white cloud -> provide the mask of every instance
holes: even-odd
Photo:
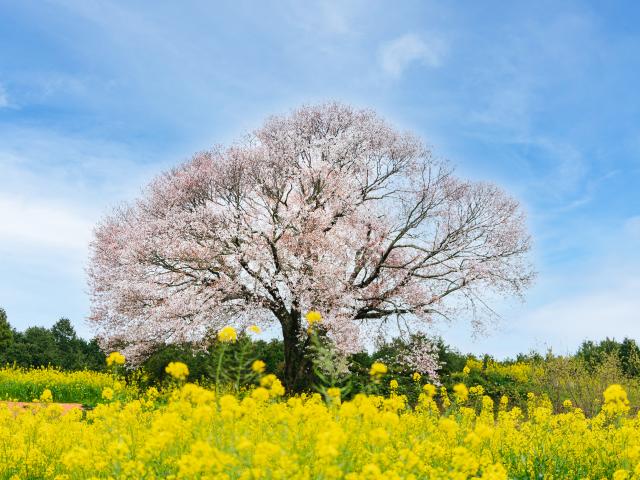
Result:
[[[42,199],[12,198],[8,196],[0,196],[0,241],[4,244],[14,244],[23,247],[27,246],[32,247],[75,249],[84,251],[87,247],[93,225],[92,218],[86,218],[79,212],[61,203],[52,203]]]
[[[9,99],[6,90],[3,86],[4,85],[0,84],[0,108],[8,107],[9,105]]]
[[[428,43],[423,40],[418,34],[409,33],[381,45],[379,53],[380,64],[383,70],[389,75],[395,77],[399,77],[410,64],[417,63],[430,67],[437,67],[441,64],[444,53],[444,43],[439,39],[434,38]]]
[[[118,202],[135,197],[137,191],[156,172],[164,169],[163,159],[154,153],[155,162],[149,162],[146,151],[134,154],[130,146],[88,136],[66,135],[51,129],[8,126],[0,131],[0,253],[0,301],[9,314],[12,325],[20,330],[33,325],[50,325],[55,318],[63,315],[71,318],[80,334],[90,336],[91,332],[82,322],[89,308],[86,287],[85,267],[88,257],[88,245],[96,222]]]
[[[116,203],[131,198],[154,172],[162,169],[162,161],[156,164],[142,163],[138,165],[132,159],[132,154],[125,146],[96,139],[87,139],[63,135],[41,129],[8,128],[0,134],[0,175],[2,179],[0,186],[0,249],[6,252],[20,252],[16,255],[32,256],[45,249],[55,255],[64,252],[84,261],[93,226]],[[77,268],[82,269],[79,262]]]
[[[620,340],[625,337],[640,338],[640,325],[638,313],[640,309],[640,279],[637,274],[640,267],[640,254],[634,249],[640,236],[640,215],[623,220],[618,227],[603,233],[603,238],[585,231],[584,240],[592,251],[599,252],[597,256],[560,270],[543,265],[535,286],[528,295],[525,304],[497,304],[497,310],[502,317],[495,330],[489,330],[487,336],[472,338],[467,327],[460,323],[446,326],[440,330],[446,340],[463,351],[478,354],[489,353],[500,358],[513,357],[519,353],[526,353],[532,349],[543,352],[550,347],[557,354],[574,353],[584,340],[598,341],[610,336]]]
[[[628,272],[618,272],[594,270],[588,273],[602,280],[601,287],[592,287],[572,294],[556,293],[555,298],[546,300],[553,295],[547,291],[543,293],[546,298],[516,306],[499,309],[503,316],[494,329],[487,330],[487,335],[472,337],[469,328],[463,323],[441,326],[437,331],[449,342],[464,351],[481,355],[487,352],[499,358],[512,357],[533,350],[543,353],[550,348],[557,354],[574,353],[584,340],[601,340],[607,337],[614,337],[619,340],[625,337],[640,338],[640,323],[637,318],[640,307],[640,299],[637,294],[640,289],[640,281]]]
[[[603,280],[603,288],[585,292],[537,308],[524,318],[522,326],[526,325],[522,334],[526,334],[530,338],[544,339],[547,344],[559,353],[575,351],[581,342],[586,339],[599,340],[609,337],[621,338],[628,336],[636,338],[640,337],[640,324],[637,319],[640,308],[640,299],[637,294],[640,288],[640,281],[632,278],[605,278]]]
[[[640,236],[640,217],[636,216],[627,219],[601,239],[592,238],[590,246],[594,251],[600,252],[597,257],[577,271],[563,272],[564,285],[559,284],[551,291],[547,291],[545,296],[549,301],[538,305],[523,316],[524,335],[546,339],[550,345],[556,348],[565,345],[569,350],[573,350],[585,339],[600,339],[613,336],[620,339],[625,336],[640,337],[640,324],[638,314],[640,310],[640,281],[637,272],[640,267],[640,256],[635,248],[637,240]]]

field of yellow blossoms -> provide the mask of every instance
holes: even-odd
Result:
[[[112,374],[87,371],[64,372],[51,368],[37,368],[27,369],[6,367],[8,368],[0,368],[0,400],[15,400],[28,401],[41,399],[46,401],[53,399],[58,402],[82,403],[86,405],[94,405],[104,400],[104,392],[117,392],[121,398],[131,398],[136,396],[136,391]]]
[[[392,392],[389,397],[358,395],[348,401],[341,401],[339,389],[329,389],[324,398],[317,394],[287,397],[279,380],[272,375],[262,375],[260,386],[239,395],[219,394],[198,385],[176,381],[168,391],[149,390],[132,399],[119,400],[111,385],[104,386],[102,402],[89,411],[77,409],[63,413],[60,407],[45,397],[40,404],[26,409],[0,405],[0,478],[5,479],[339,479],[351,480],[398,479],[640,479],[640,418],[630,414],[626,393],[620,386],[612,385],[604,393],[602,412],[590,419],[566,400],[564,413],[553,414],[547,400],[530,395],[527,409],[511,408],[506,397],[496,406],[480,387],[456,386],[452,392],[426,384],[416,406],[409,407],[405,398]],[[180,363],[169,366],[177,379],[184,374]]]

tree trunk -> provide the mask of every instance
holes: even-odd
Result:
[[[311,387],[312,365],[307,355],[307,345],[301,338],[301,313],[294,311],[280,318],[283,333],[285,365],[283,382],[287,392],[293,393],[302,391]]]

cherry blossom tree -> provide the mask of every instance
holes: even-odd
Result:
[[[363,339],[391,321],[424,332],[437,317],[450,317],[454,312],[469,311],[476,326],[484,325],[492,314],[486,303],[498,294],[520,296],[534,275],[526,257],[530,244],[519,203],[493,184],[466,181],[456,177],[446,163],[435,158],[414,135],[398,132],[372,111],[331,103],[300,108],[287,115],[269,118],[262,127],[237,144],[196,154],[191,160],[157,177],[136,201],[119,208],[96,227],[88,271],[92,298],[91,321],[105,345],[122,344],[131,360],[140,359],[155,345],[200,340],[210,331],[228,324],[242,327],[251,323],[278,324],[284,338],[285,385],[293,390],[302,386],[310,370],[305,312],[318,309],[323,315],[322,328],[340,351],[348,353],[361,349]]]

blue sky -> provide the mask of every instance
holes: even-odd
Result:
[[[133,198],[153,175],[214,144],[226,143],[259,125],[265,116],[315,101],[338,100],[377,110],[396,125],[419,133],[438,155],[451,161],[461,176],[499,183],[523,201],[535,243],[532,257],[539,275],[525,302],[499,302],[502,319],[490,335],[473,339],[464,320],[437,330],[461,350],[505,355],[550,347],[561,353],[573,350],[585,338],[640,336],[640,109],[640,5],[636,2],[386,2],[378,1],[264,2],[0,1],[0,301],[14,326],[50,325],[63,315],[69,317],[83,336],[91,333],[83,322],[89,307],[84,269],[92,226],[116,204]]]

